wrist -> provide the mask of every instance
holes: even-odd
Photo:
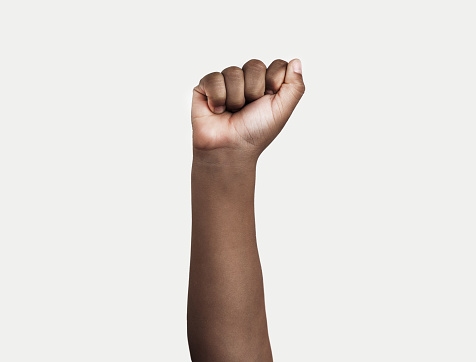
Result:
[[[254,189],[256,176],[256,160],[238,157],[228,158],[204,157],[204,155],[194,155],[192,166],[192,188],[198,187],[203,192],[213,192],[214,195],[222,195],[228,198],[239,199],[245,195],[252,195]]]
[[[231,162],[217,163],[209,162],[200,158],[194,158],[192,164],[192,181],[198,179],[209,180],[206,182],[216,182],[214,181],[223,182],[229,184],[240,183],[238,184],[249,183],[249,181],[254,182],[256,175],[256,163],[250,162],[237,162],[235,161]]]
[[[194,148],[193,151],[193,164],[196,165],[215,169],[234,170],[239,170],[246,171],[255,170],[259,156],[260,155],[248,150],[228,148],[209,150],[205,150]]]

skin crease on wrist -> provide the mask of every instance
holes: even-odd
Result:
[[[282,130],[305,91],[300,60],[296,59],[291,61],[275,60],[268,67],[259,60],[253,59],[244,64],[242,68],[234,66],[206,75],[193,90],[192,108],[193,156],[191,185],[192,189],[192,235],[187,320],[188,339],[192,361],[273,361],[267,326],[262,275],[256,240],[254,209],[255,178],[257,161],[260,155]]]

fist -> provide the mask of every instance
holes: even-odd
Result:
[[[275,60],[267,67],[263,62],[253,59],[244,64],[242,68],[234,66],[229,67],[220,72],[211,73],[202,78],[199,83],[193,90],[192,110],[191,114],[193,131],[193,141],[194,151],[207,154],[223,151],[227,153],[236,152],[257,157],[267,147],[283,128],[305,91],[302,75],[301,61],[297,59],[288,62],[281,60]]]

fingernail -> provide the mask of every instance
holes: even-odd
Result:
[[[214,108],[214,113],[222,113],[224,112],[226,107],[224,106],[219,106]]]
[[[265,94],[269,95],[273,95],[275,93],[271,90],[267,90],[266,89]]]
[[[293,70],[295,73],[302,74],[302,65],[300,60],[299,59],[295,59],[297,60],[294,60],[293,65]]]

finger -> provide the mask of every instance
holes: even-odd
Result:
[[[300,59],[293,59],[288,65],[286,71],[285,79],[278,93],[281,103],[284,109],[290,115],[298,103],[305,91],[305,86],[303,81],[302,70],[302,65]]]
[[[288,64],[286,61],[279,59],[275,59],[269,66],[266,72],[266,94],[274,94],[278,92],[285,78],[286,70]]]
[[[226,110],[233,112],[240,110],[245,104],[244,89],[244,75],[242,69],[235,66],[225,68],[222,72],[225,81],[226,89]]]
[[[210,115],[211,111],[208,106],[207,97],[199,91],[199,86],[196,86],[193,90],[192,104],[191,111],[191,115],[192,119],[196,118]]]
[[[261,61],[256,59],[252,59],[245,63],[243,67],[244,77],[244,93],[246,102],[251,102],[260,98],[264,95],[265,89],[266,65]]]
[[[217,114],[225,112],[226,96],[226,88],[224,78],[222,74],[218,72],[214,72],[209,74],[202,78],[198,86],[194,90],[206,97],[207,101],[208,107],[212,112]],[[199,96],[196,94],[195,100],[198,100]]]

